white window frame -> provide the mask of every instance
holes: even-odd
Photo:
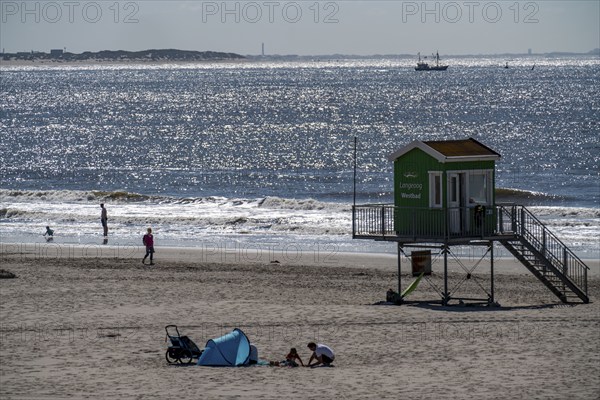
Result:
[[[429,177],[429,208],[443,208],[443,180],[442,182],[443,172],[441,171],[428,171]],[[439,196],[439,203],[436,203],[436,177],[440,179],[438,180],[439,188],[437,188]]]
[[[483,175],[486,183],[486,202],[482,204],[488,206],[492,204],[493,200],[493,170],[489,170],[472,170],[468,171],[466,182],[467,186],[467,190],[466,192],[469,198],[471,195],[470,180],[472,176],[477,175]]]

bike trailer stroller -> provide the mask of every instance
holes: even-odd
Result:
[[[181,336],[176,325],[167,325],[165,328],[167,336],[165,342],[168,337],[170,344],[165,355],[168,363],[171,364],[178,362],[182,364],[191,364],[193,360],[199,358],[202,352],[194,342],[188,336]]]

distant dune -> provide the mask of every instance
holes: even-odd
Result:
[[[127,51],[119,50],[115,51],[107,50],[96,52],[85,52],[78,54],[67,52],[60,50],[53,50],[49,53],[37,52],[4,53],[2,56],[2,61],[31,61],[52,60],[68,62],[79,61],[89,61],[98,62],[107,61],[112,62],[125,61],[153,61],[157,62],[164,61],[207,61],[238,60],[246,58],[240,54],[209,51],[191,51],[172,49],[157,49],[159,50]]]

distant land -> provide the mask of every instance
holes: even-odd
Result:
[[[35,51],[11,53],[0,53],[0,60],[7,61],[28,62],[26,61],[55,62],[141,62],[147,63],[158,62],[198,62],[221,61],[291,61],[369,59],[397,59],[414,58],[417,54],[384,54],[362,55],[337,54],[323,55],[296,55],[292,54],[284,55],[273,54],[265,55],[248,55],[244,56],[234,53],[207,51],[194,51],[171,49],[156,49],[139,51],[107,50],[95,52],[71,53],[60,49],[52,50],[48,53]],[[469,54],[461,55],[440,54],[442,58],[449,58],[497,57],[501,58],[524,57],[542,57],[547,58],[577,56],[600,56],[600,47],[586,53],[564,52],[534,53]]]
[[[210,61],[223,61],[242,60],[246,58],[240,54],[209,51],[193,51],[170,49],[149,50],[137,51],[127,51],[119,50],[115,51],[107,50],[96,52],[84,52],[79,54],[67,52],[61,50],[51,50],[50,53],[34,52],[2,53],[2,61],[42,61],[75,62],[89,61],[96,62],[148,62],[183,61],[191,62]]]
[[[362,55],[341,54],[319,55],[297,55],[291,54],[285,55],[272,54],[268,55],[246,55],[247,60],[279,60],[284,61],[301,60],[328,60],[361,59],[396,59],[415,58],[417,54],[384,54]],[[508,58],[515,57],[542,57],[547,58],[577,56],[600,56],[600,48],[595,49],[585,53],[567,52],[561,52],[557,51],[545,53],[512,53],[480,54],[471,54],[453,55],[440,53],[440,57],[447,58],[463,58],[486,57]],[[422,52],[421,56],[427,56],[427,52]]]

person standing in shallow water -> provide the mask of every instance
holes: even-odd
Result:
[[[148,256],[150,256],[150,265],[154,265],[153,260],[154,246],[153,248],[154,243],[153,240],[152,229],[148,228],[146,233],[143,237],[143,243],[146,247],[146,253],[144,257],[143,256],[142,264],[145,264],[145,261]]]
[[[107,219],[108,221],[107,215],[107,211],[103,204],[100,204],[101,210],[101,221],[103,228],[103,236],[106,237],[108,236],[108,232]]]

